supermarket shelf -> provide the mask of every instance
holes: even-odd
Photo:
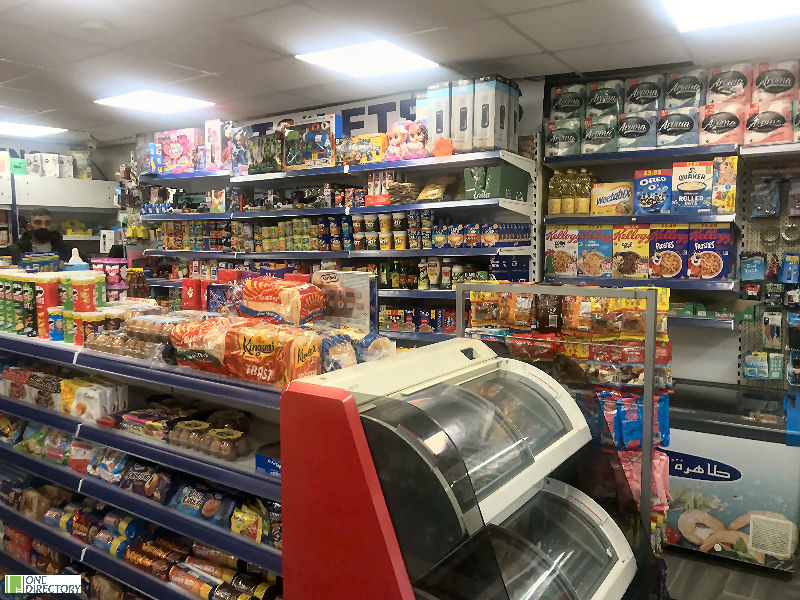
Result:
[[[290,208],[259,211],[235,212],[230,215],[233,220],[243,220],[261,218],[274,218],[297,217],[327,215],[341,215],[346,213],[345,207],[336,206],[334,207],[312,208]]]
[[[695,317],[681,317],[669,316],[667,322],[669,327],[696,327],[720,329],[733,331],[735,327],[735,321],[732,319],[719,319]]]
[[[235,253],[236,260],[298,260],[302,259],[319,260],[335,258],[346,258],[351,254],[347,251],[280,251],[276,252],[252,253],[243,253],[239,252]]]
[[[177,221],[196,221],[219,220],[230,220],[232,213],[190,213],[172,212],[174,213],[150,214],[144,214],[140,215],[141,221],[146,222]]]
[[[63,241],[100,241],[100,236],[98,235],[63,235]]]
[[[182,280],[161,279],[153,278],[148,278],[146,281],[149,286],[154,287],[182,287]]]
[[[740,150],[740,155],[744,157],[776,157],[785,156],[789,157],[800,153],[800,143],[793,143],[776,144],[757,146],[743,146]]]
[[[476,199],[418,203],[402,204],[392,204],[381,206],[374,206],[354,207],[349,209],[349,214],[363,214],[382,213],[398,211],[419,210],[431,210],[452,208],[457,209],[464,209],[476,207],[493,206],[499,205],[505,199],[493,198],[486,198],[484,199]]]
[[[531,246],[518,246],[514,247],[463,248],[440,248],[413,250],[375,250],[355,251],[349,252],[349,258],[371,258],[394,257],[401,258],[406,257],[439,256],[484,256],[507,255],[525,255],[531,253]]]
[[[710,157],[736,153],[738,149],[737,144],[720,144],[722,145],[697,146],[674,148],[662,148],[646,150],[578,155],[546,157],[543,164],[558,167],[581,166],[626,163],[642,163],[648,161],[654,161],[670,159],[687,159],[695,157]]]
[[[499,207],[514,212],[529,216],[532,215],[533,209],[532,203],[525,201],[506,199],[504,198],[499,200]]]
[[[230,252],[205,251],[197,250],[166,250],[147,248],[144,252],[145,256],[192,259],[235,259],[234,253]]]
[[[429,290],[407,289],[378,289],[378,296],[382,298],[409,298],[432,299],[442,299],[455,300],[456,294],[454,290]]]
[[[427,342],[431,343],[445,341],[456,337],[455,334],[414,332],[398,331],[381,330],[380,334],[391,339],[399,341],[412,341]]]
[[[11,414],[27,420],[31,420],[41,424],[74,434],[81,421],[72,417],[33,405],[13,400],[5,396],[0,396],[0,412]]]
[[[0,551],[0,566],[4,568],[8,574],[27,575],[41,575],[44,574],[33,567],[18,560],[5,552]],[[87,600],[87,597],[80,594],[69,594],[63,593],[58,595],[59,600]],[[22,597],[18,594],[9,595],[5,594],[4,585],[3,583],[3,589],[0,593],[0,600],[18,600]]]
[[[307,178],[342,175],[348,172],[347,165],[342,166],[338,166],[286,171],[282,171],[260,174],[232,176],[230,179],[231,183],[249,183],[254,184],[262,181],[267,182],[271,182],[279,180],[301,178]]]
[[[77,348],[76,346],[64,343],[6,333],[0,333],[0,350],[35,358],[70,365],[74,362]]]
[[[86,546],[77,540],[63,533],[59,530],[49,527],[40,522],[31,519],[16,511],[6,504],[0,504],[0,520],[20,529],[29,535],[63,553],[75,560],[80,560],[82,553]],[[115,575],[108,573],[114,577],[120,579]]]
[[[0,459],[32,473],[54,483],[62,486],[73,491],[79,491],[82,478],[80,474],[67,467],[64,467],[47,462],[38,457],[22,452],[18,452],[11,447],[6,445],[0,445]]]
[[[675,289],[719,291],[726,291],[739,292],[739,280],[706,280],[684,279],[618,279],[595,277],[560,277],[546,274],[545,279],[546,283],[555,283],[571,285],[582,285],[608,287],[654,286]]]
[[[225,185],[230,177],[230,170],[199,171],[180,173],[140,174],[139,179],[140,183],[146,183],[167,186],[173,182],[182,183],[187,183],[187,181],[209,179],[217,181],[218,185]]]
[[[556,216],[544,216],[544,225],[569,224],[579,224],[584,225],[601,224],[649,223],[651,224],[670,223],[733,223],[735,219],[735,214],[699,214],[695,215],[679,214],[655,214],[651,215],[570,215]]]

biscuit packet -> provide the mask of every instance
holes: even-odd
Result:
[[[262,516],[246,506],[242,506],[235,509],[231,515],[230,524],[232,532],[251,539],[260,544],[262,537]]]

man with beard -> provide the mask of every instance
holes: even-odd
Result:
[[[46,209],[34,209],[31,213],[25,232],[18,241],[9,248],[13,264],[19,264],[22,254],[33,252],[56,252],[62,261],[68,261],[71,256],[71,249],[64,242],[60,233],[52,230],[52,216]]]

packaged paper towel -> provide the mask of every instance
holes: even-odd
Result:
[[[581,154],[617,152],[617,116],[607,115],[606,116],[590,117],[586,117],[584,121],[583,134],[581,146]]]
[[[575,155],[580,154],[581,149],[582,131],[583,119],[561,119],[561,120],[545,122],[545,156],[558,156]]]
[[[798,101],[794,101],[792,104],[792,119],[794,138],[794,142],[800,142],[800,107]]]
[[[698,107],[685,107],[683,108],[664,109],[660,111],[657,139],[657,147],[670,147],[695,146],[699,145]]]
[[[665,78],[663,74],[657,74],[640,77],[633,77],[626,79],[625,90],[625,105],[624,112],[629,113],[656,110],[660,110],[663,106]]]
[[[757,145],[790,142],[794,139],[792,124],[792,103],[785,101],[764,103],[752,103],[749,108],[748,115],[745,125],[744,145]]]
[[[657,111],[647,111],[643,112],[630,114],[624,113],[619,115],[617,131],[618,135],[618,151],[627,151],[656,148],[657,144],[658,118],[659,115]]]
[[[556,120],[567,118],[583,118],[585,115],[586,89],[584,84],[569,84],[571,85],[556,86],[551,89],[551,103],[550,120]]]
[[[748,107],[740,104],[727,103],[723,104],[708,104],[699,108],[700,130],[700,145],[733,144],[742,144],[744,137],[744,127],[747,116]]]
[[[730,103],[741,104],[746,106],[751,103],[752,93],[752,78],[753,66],[748,63],[737,63],[735,64],[718,66],[710,68],[708,73],[709,79],[706,97],[706,104]]]
[[[624,93],[624,81],[620,79],[613,79],[615,80],[593,81],[586,84],[586,95],[587,99],[586,110],[586,116],[618,115],[622,111],[624,103],[623,97]]]
[[[762,103],[778,101],[787,101],[792,102],[800,99],[798,84],[798,73],[800,65],[797,60],[758,63],[754,66],[753,77],[753,88],[752,103]]]
[[[708,82],[708,71],[704,69],[689,69],[666,74],[666,80],[665,101],[664,108],[697,107],[706,104],[706,90]]]

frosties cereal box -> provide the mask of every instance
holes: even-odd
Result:
[[[612,277],[617,278],[647,278],[649,270],[649,238],[650,226],[645,224],[622,224],[613,226],[613,244]]]
[[[577,261],[579,228],[575,226],[551,226],[545,228],[545,273],[560,276],[573,277],[577,275]]]
[[[758,63],[754,66],[752,103],[759,103],[782,101],[790,102],[800,99],[798,84],[798,72],[800,68],[800,64],[796,59],[787,61]]]
[[[758,145],[789,142],[793,141],[791,101],[777,101],[765,103],[751,103],[745,125],[744,145]]]
[[[742,104],[726,103],[724,104],[708,104],[700,108],[699,118],[700,122],[699,140],[701,145],[734,144],[742,144],[744,139],[745,124],[749,107]]]
[[[595,226],[582,226],[579,231],[578,240],[578,257],[577,266],[579,275],[594,277],[611,277],[612,273],[613,243],[613,227],[609,225],[597,225]]]
[[[650,232],[650,251],[649,278],[658,278],[681,279],[686,278],[687,250],[688,246],[689,224],[670,224],[651,225]]]
[[[700,223],[690,225],[688,253],[687,276],[691,279],[705,279],[724,280],[728,278],[730,268],[729,259],[729,253],[731,242],[731,232],[729,224],[712,223]]]
[[[753,66],[747,62],[711,67],[708,73],[709,77],[706,98],[706,104],[732,103],[746,105],[750,105],[752,98],[752,82]]]

